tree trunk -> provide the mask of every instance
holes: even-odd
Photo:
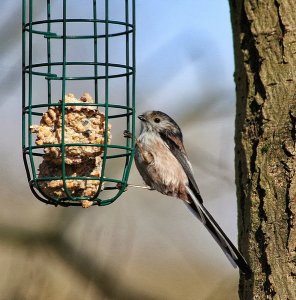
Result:
[[[236,129],[235,137],[236,167],[236,179],[238,203],[239,246],[249,262],[254,274],[249,278],[245,278],[242,273],[240,280],[240,299],[267,299],[296,300],[296,230],[295,226],[296,200],[296,84],[296,6],[294,0],[229,0],[231,9],[235,57],[235,78],[237,94]]]

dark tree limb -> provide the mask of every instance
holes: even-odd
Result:
[[[296,233],[295,229],[296,197],[296,117],[296,9],[295,2],[291,0],[276,1],[264,0],[259,1],[249,0],[230,0],[231,13],[234,42],[235,64],[235,77],[237,97],[236,126],[235,138],[236,148],[236,179],[238,203],[239,246],[249,261],[254,272],[252,278],[248,280],[242,276],[240,280],[240,299],[296,299]]]

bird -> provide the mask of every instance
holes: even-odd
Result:
[[[194,177],[192,167],[187,155],[183,142],[183,137],[182,132],[178,124],[169,116],[165,113],[160,111],[148,111],[138,116],[141,123],[141,128],[140,133],[135,142],[135,164],[140,174],[148,188],[159,192],[165,195],[176,197],[182,200],[207,229],[219,245],[227,257],[234,267],[238,267],[245,275],[250,275],[252,271],[246,260],[237,248],[233,244],[209,212],[205,207],[197,184]]]

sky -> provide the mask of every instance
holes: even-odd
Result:
[[[154,105],[161,101],[164,105],[172,101],[176,102],[181,101],[190,94],[193,88],[202,98],[202,90],[212,89],[213,85],[218,88],[233,89],[233,59],[232,38],[228,2],[219,0],[207,1],[185,0],[166,0],[160,1],[152,0],[148,1],[142,0],[136,0],[137,34],[137,82],[139,102],[148,101]],[[5,36],[5,43],[0,44],[0,54],[3,50],[2,60],[0,61],[1,76],[15,68],[16,62],[15,58],[20,59],[20,43],[16,48],[13,42],[16,35],[20,38],[20,32],[17,26],[21,21],[21,11],[20,2],[3,0],[0,5],[1,9],[0,14],[2,23],[7,24],[11,31],[10,35],[5,35],[6,27],[2,27],[2,32]],[[87,0],[71,0],[77,14],[87,11],[86,6]],[[120,3],[122,0],[113,0],[114,3]]]
[[[161,108],[172,102],[182,102],[194,90],[197,95],[195,101],[199,101],[198,96],[202,97],[205,90],[212,90],[213,86],[218,89],[233,89],[233,60],[232,37],[228,4],[227,1],[195,1],[191,0],[179,1],[147,1],[139,0],[137,4],[137,52],[138,74],[137,78],[139,86],[146,86],[138,93],[154,105],[161,101]],[[150,92],[147,98],[146,90]]]

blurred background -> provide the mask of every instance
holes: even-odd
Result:
[[[0,222],[0,299],[56,300],[81,299],[186,299],[237,299],[238,270],[233,268],[221,250],[206,230],[181,201],[149,191],[131,189],[110,206],[85,209],[78,207],[65,208],[48,206],[36,200],[29,190],[22,160],[21,143],[21,1],[1,0],[0,7],[0,86],[1,95],[0,110],[1,126],[0,195],[1,199]],[[137,0],[137,77],[136,96],[138,113],[151,109],[163,110],[173,117],[183,130],[185,144],[206,206],[235,244],[237,241],[236,206],[234,176],[234,132],[235,90],[233,80],[233,60],[232,39],[228,1],[174,0]],[[73,10],[82,13],[90,1],[72,0]],[[133,165],[130,183],[143,184]],[[43,14],[46,1],[36,1],[36,10]],[[120,128],[112,128],[114,136],[120,133]]]

